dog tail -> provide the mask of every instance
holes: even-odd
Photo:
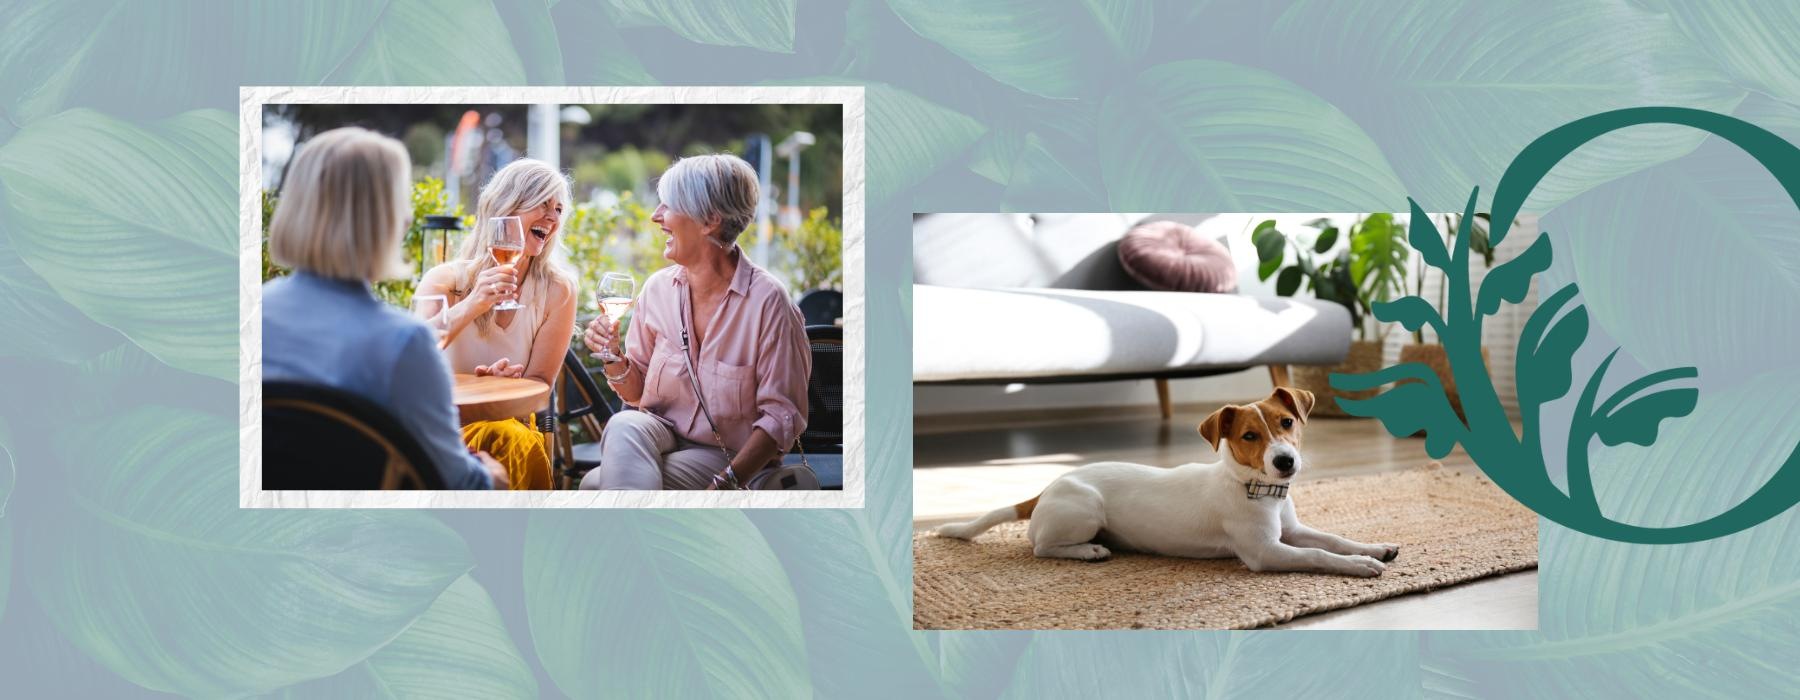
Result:
[[[1038,501],[1038,497],[1034,497],[1026,501],[1007,507],[994,510],[973,521],[945,525],[935,529],[936,535],[968,540],[973,538],[997,525],[1010,521],[1029,519]]]

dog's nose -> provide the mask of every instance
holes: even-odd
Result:
[[[1278,455],[1273,460],[1274,466],[1280,471],[1285,474],[1291,474],[1294,470],[1294,461],[1293,457],[1286,455]]]

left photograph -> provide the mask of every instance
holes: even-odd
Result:
[[[260,122],[245,159],[246,201],[258,254],[253,306],[244,319],[247,394],[241,487],[245,507],[850,506],[861,502],[860,444],[845,420],[847,357],[860,361],[860,319],[847,318],[846,231],[846,168],[846,131],[860,140],[861,90],[745,88],[742,103],[684,102],[672,91],[606,91],[595,101],[449,103],[261,101],[247,89],[244,112]]]

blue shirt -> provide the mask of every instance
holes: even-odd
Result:
[[[452,397],[452,376],[428,326],[377,298],[366,283],[329,279],[302,272],[265,283],[263,290],[263,376],[265,381],[296,381],[324,385],[357,394],[385,408],[420,444],[450,489],[492,489],[488,471],[465,447]]]

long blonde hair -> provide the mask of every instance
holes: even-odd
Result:
[[[404,276],[410,272],[401,251],[409,208],[408,188],[409,156],[399,141],[359,127],[344,127],[323,132],[302,145],[289,170],[269,227],[269,253],[275,263],[329,278],[368,282]]]
[[[562,229],[572,206],[569,179],[546,162],[533,159],[518,159],[499,170],[482,189],[479,195],[474,229],[467,235],[458,253],[458,259],[471,262],[462,267],[453,287],[454,294],[464,298],[474,289],[475,281],[480,272],[496,265],[491,255],[491,219],[530,211],[552,201],[561,203],[565,210],[558,227],[539,256],[525,259],[521,272],[522,277],[521,290],[530,289],[539,300],[547,299],[553,284],[575,294],[576,274],[561,243]],[[474,319],[478,332],[485,337],[494,325],[489,312]]]

